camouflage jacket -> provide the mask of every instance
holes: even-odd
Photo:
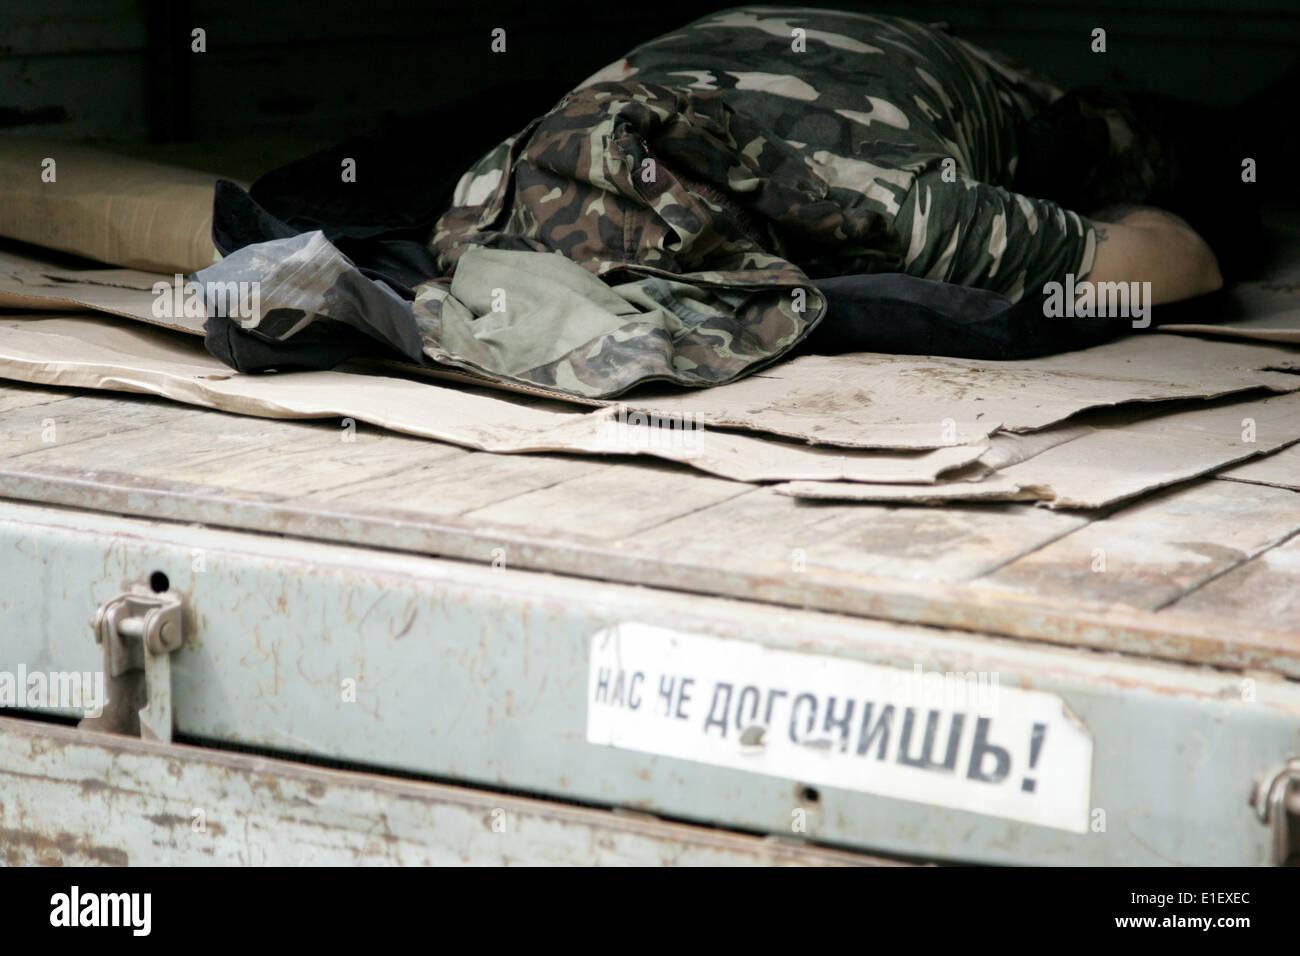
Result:
[[[437,225],[430,245],[449,272],[472,247],[559,253],[612,284],[641,282],[647,294],[676,319],[668,324],[630,320],[519,376],[524,380],[587,395],[611,394],[648,378],[704,386],[728,381],[784,354],[820,320],[825,305],[809,278],[890,270],[992,289],[1016,301],[1027,288],[1090,269],[1094,235],[1084,219],[1055,205],[1007,191],[1015,171],[1015,125],[1060,93],[1050,84],[929,26],[898,19],[823,11],[746,8],[718,13],[644,45],[592,77],[542,117],[483,157],[460,182],[453,206]],[[448,286],[440,281],[418,289],[416,312],[435,341],[449,303]],[[500,287],[509,301],[509,275],[500,276]]]
[[[729,106],[719,93],[698,93],[632,81],[597,84],[580,89],[480,163],[458,191],[458,203],[438,222],[432,242],[450,272],[467,250],[479,247],[559,253],[618,288],[636,288],[661,309],[628,317],[605,334],[525,374],[529,382],[597,395],[656,377],[691,385],[712,385],[730,380],[790,349],[821,318],[825,304],[805,271],[807,263],[836,261],[857,272],[896,267],[901,250],[885,216],[838,202],[792,148]],[[416,311],[435,331],[443,317],[450,287],[434,282],[417,290]],[[506,304],[512,299],[510,274],[498,277]]]

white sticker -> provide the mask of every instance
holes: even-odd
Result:
[[[626,623],[598,632],[591,640],[586,729],[588,742],[738,769],[804,783],[842,788],[1002,817],[1075,832],[1087,832],[1093,740],[1056,694],[1001,686],[999,674],[910,670],[768,647],[747,641],[678,632],[639,623]]]

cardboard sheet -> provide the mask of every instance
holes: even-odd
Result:
[[[216,252],[211,239],[212,190],[218,175],[128,158],[63,141],[0,140],[0,236],[82,256],[108,264],[163,273],[187,273],[213,263]]]
[[[707,424],[768,432],[813,442],[864,448],[924,449],[979,441],[999,430],[1025,432],[1046,428],[1082,411],[1136,402],[1213,397],[1260,387],[1283,392],[1300,390],[1300,376],[1269,369],[1300,368],[1300,351],[1283,346],[1210,341],[1188,336],[1136,335],[1095,348],[1027,361],[999,362],[861,353],[838,356],[804,356],[775,366],[733,384],[692,392],[633,393],[625,398],[627,406],[660,414],[693,416]]]
[[[1030,460],[1002,469],[998,475],[1027,487],[1042,489],[1051,507],[1091,508],[1118,503],[1148,491],[1219,470],[1234,462],[1273,452],[1300,440],[1300,394],[1293,393],[1250,402],[1219,404],[1206,408],[1171,413],[1120,426],[1105,428],[1048,450]]]
[[[1156,489],[1213,472],[1239,461],[1267,455],[1300,441],[1300,394],[1292,393],[1252,401],[1224,402],[1085,429],[1084,433],[999,470],[984,480],[942,482],[922,488],[897,487],[885,490],[843,482],[831,483],[800,482],[778,485],[777,492],[795,497],[847,501],[910,501],[916,503],[936,503],[983,498],[987,500],[1038,500],[1052,508],[1094,508],[1112,505]],[[1243,467],[1271,477],[1294,475],[1299,486],[1295,459],[1264,458]]]
[[[802,445],[712,429],[642,421],[624,406],[589,410],[533,397],[505,395],[491,390],[348,372],[319,372],[260,375],[238,375],[204,352],[197,339],[110,317],[38,315],[0,319],[0,375],[30,383],[145,392],[200,406],[271,418],[349,418],[470,448],[500,452],[556,451],[577,453],[647,455],[740,481],[782,481],[781,493],[805,498],[918,503],[987,500],[1040,500],[1054,507],[1100,507],[1300,441],[1300,393],[1237,402],[1226,400],[1163,414],[1155,407],[1097,412],[1076,423],[1024,435],[1002,434],[984,442],[920,452],[876,452]]]
[[[1222,323],[1206,324],[1185,323],[1161,325],[1158,330],[1163,332],[1278,342],[1300,345],[1300,232],[1286,237],[1276,236],[1279,259],[1267,278],[1237,283],[1228,292],[1232,313],[1245,317]]]
[[[172,285],[176,277],[130,269],[69,268],[0,248],[0,308],[28,310],[37,309],[58,311],[81,310],[99,311],[197,335],[203,335],[203,317],[155,315],[155,296],[153,291],[159,281]]]
[[[696,427],[693,422],[649,423],[617,406],[590,410],[550,401],[461,386],[449,387],[401,378],[334,371],[256,375],[237,374],[206,353],[197,339],[106,316],[37,316],[0,318],[0,377],[31,383],[154,394],[190,404],[267,418],[351,418],[406,433],[486,451],[648,455],[739,481],[776,481],[797,479],[916,483],[933,481],[949,471],[974,464],[987,449],[980,444],[915,453],[883,453],[821,448]]]
[[[1275,342],[1300,346],[1300,306],[1288,315],[1259,318],[1221,324],[1173,324],[1162,327],[1161,331],[1248,340]]]
[[[732,480],[798,482],[781,488],[782,493],[804,498],[873,501],[1041,500],[1055,507],[1097,507],[1228,465],[1299,438],[1300,406],[1250,402],[1164,414],[1156,404],[1098,410],[1034,432],[983,435],[983,424],[970,443],[909,451],[817,446],[703,426],[682,403],[654,403],[662,411],[681,407],[684,417],[656,422],[623,405],[595,409],[468,385],[344,371],[241,376],[206,353],[197,339],[106,316],[34,315],[0,319],[0,376],[33,383],[146,392],[197,405],[264,417],[349,418],[470,448],[508,453],[537,451],[645,455],[688,465]],[[1256,370],[1295,362],[1290,349],[1166,337],[1132,340],[1161,343],[1170,358],[1164,376],[1117,378],[1115,388],[1179,394],[1256,385],[1300,390],[1300,375]],[[1053,398],[1044,376],[1037,392],[1024,385],[1018,422],[1043,420],[1039,410]],[[881,356],[844,356],[836,363],[853,370],[874,365],[899,371],[917,364],[916,358],[880,364]],[[819,394],[809,386],[828,360],[817,359],[792,378],[800,394]],[[1257,443],[1240,442],[1241,418],[1257,416]],[[1104,369],[1107,358],[1076,353],[1058,357]],[[98,277],[125,284],[95,288],[130,290],[125,276]],[[1010,380],[997,365],[991,388]],[[1058,370],[1067,398],[1075,380]],[[868,400],[862,407],[865,418],[879,409]],[[1123,366],[1134,362],[1114,354],[1107,360]],[[1178,377],[1201,388],[1169,383]],[[1101,388],[1099,375],[1083,379]],[[684,397],[707,400],[707,392]]]
[[[1219,473],[1217,477],[1231,480],[1268,485],[1291,490],[1300,491],[1300,446],[1293,446],[1266,457],[1259,458]]]

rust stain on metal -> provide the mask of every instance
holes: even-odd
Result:
[[[93,778],[85,778],[80,781],[80,786],[82,797],[96,792],[109,789],[109,784],[104,781]]]
[[[23,865],[28,862],[36,862],[42,865],[62,865],[63,861],[89,858],[99,865],[112,866],[127,866],[130,862],[126,852],[117,848],[94,845],[78,839],[70,833],[61,832],[51,837],[38,832],[8,828],[0,828],[0,858],[8,865]]]
[[[192,819],[176,814],[160,813],[147,816],[144,818],[158,826],[169,828],[179,826],[188,829],[192,824]],[[204,820],[204,832],[219,836],[225,833],[225,827],[218,823]]]
[[[880,864],[892,861],[809,845],[792,847],[741,834],[661,820],[653,816],[577,807],[532,798],[320,768],[187,745],[163,744],[0,717],[0,742],[6,745],[7,762],[0,764],[0,784],[12,781],[26,817],[45,824],[0,832],[0,862],[25,863],[95,862],[109,865],[211,857],[223,862],[255,862],[260,840],[290,824],[296,830],[291,844],[276,847],[285,861],[430,862],[457,856],[464,863],[608,862],[653,863],[741,861],[771,864]],[[93,812],[82,815],[78,830],[58,812],[51,794],[76,792],[80,781],[75,773],[46,776],[32,774],[23,754],[33,742],[50,753],[45,762],[66,768],[100,766],[107,757],[124,777],[120,785],[96,788],[87,799]],[[173,839],[174,828],[189,824],[185,808],[229,800],[233,787],[246,794],[239,811],[244,827],[223,830],[209,818],[205,835],[217,843]],[[162,830],[158,837],[120,849],[97,844],[103,817],[119,813],[132,814]],[[472,835],[461,845],[447,838],[467,821],[491,828],[500,809],[510,822],[507,830],[485,842]],[[171,765],[183,765],[183,778],[173,787],[141,787],[166,775]],[[339,815],[317,820],[313,799],[328,797]],[[583,854],[589,843],[595,857]]]

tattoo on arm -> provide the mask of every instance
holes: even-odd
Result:
[[[1101,225],[1094,225],[1095,242],[1098,244],[1104,242],[1109,238],[1107,229]]]

